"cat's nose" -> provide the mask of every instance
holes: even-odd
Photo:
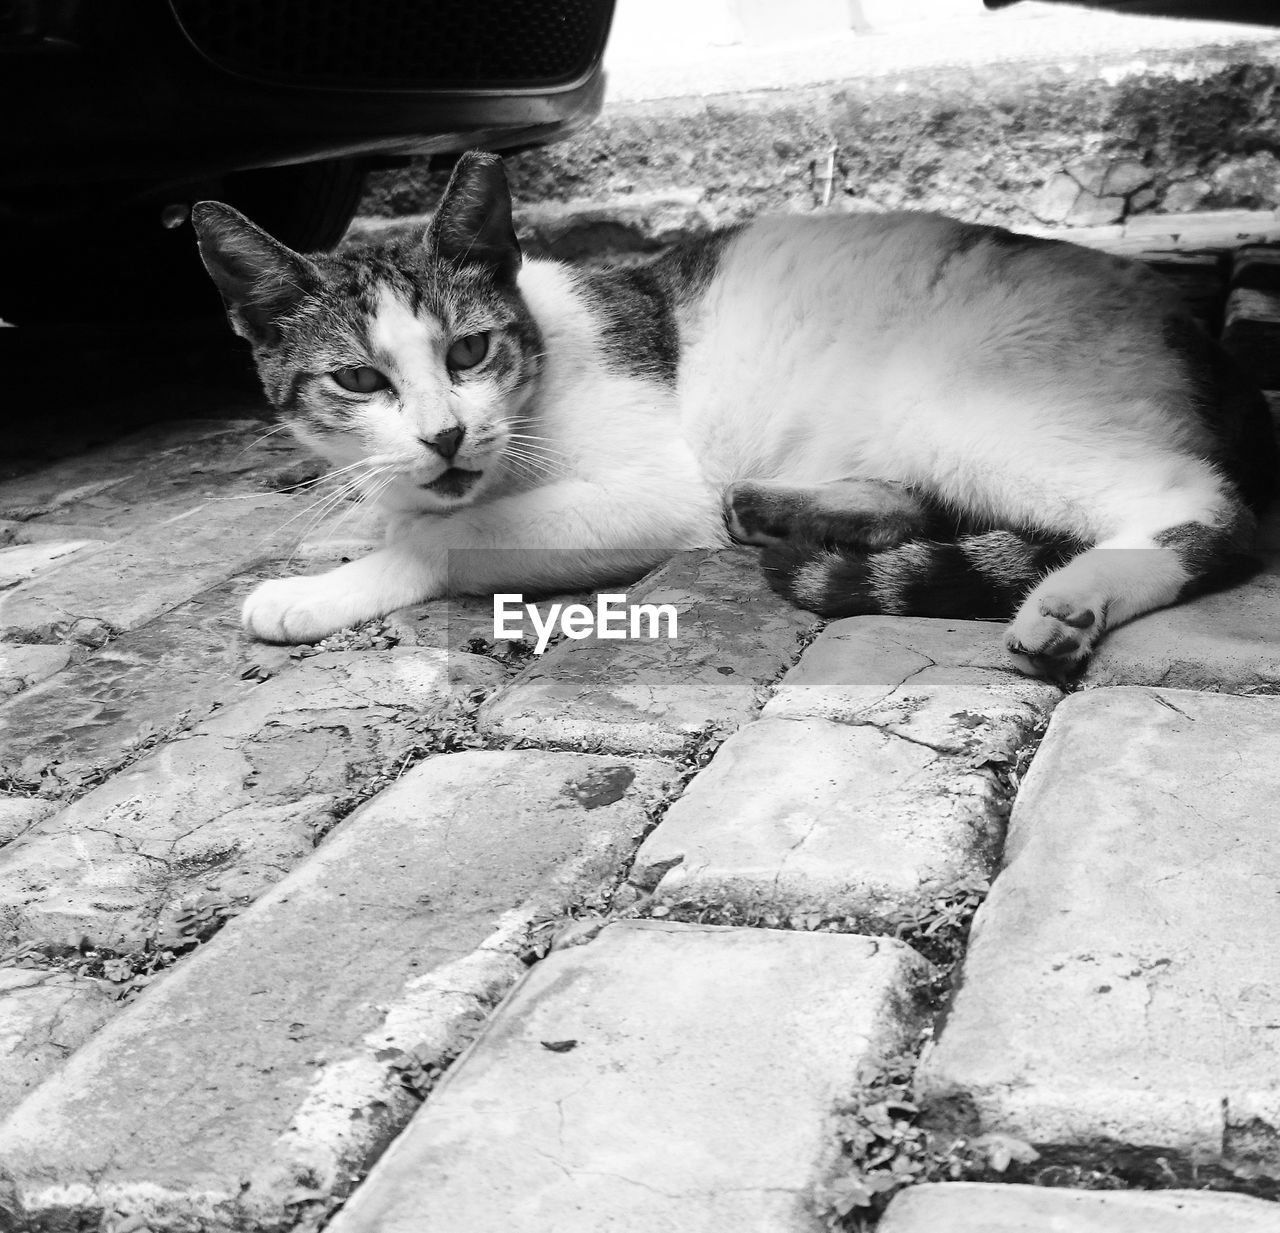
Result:
[[[451,460],[456,454],[462,441],[465,431],[464,427],[455,425],[432,436],[421,438],[423,443],[447,460]]]

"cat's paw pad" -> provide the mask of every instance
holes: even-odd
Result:
[[[1102,631],[1102,624],[1095,607],[1054,596],[1032,596],[1023,606],[1006,632],[1004,640],[1007,651],[1021,670],[1035,676],[1064,676],[1075,672],[1083,666]]]
[[[260,585],[249,594],[242,609],[242,624],[248,633],[266,642],[292,644],[313,642],[344,627],[349,622],[332,595],[332,588],[325,585],[323,579],[303,577],[270,581]]]
[[[723,502],[725,523],[735,542],[763,547],[783,542],[791,535],[791,524],[796,512],[794,502],[778,490],[762,485],[746,482],[739,482],[729,486],[725,492]]]

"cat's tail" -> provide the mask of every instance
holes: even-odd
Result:
[[[1034,540],[1008,530],[959,535],[955,540],[912,539],[884,551],[870,552],[781,542],[765,548],[761,562],[769,587],[797,606],[830,618],[875,614],[971,619],[1012,617],[1035,582],[1082,551],[1083,545],[1067,539]]]

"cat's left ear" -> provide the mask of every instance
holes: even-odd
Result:
[[[222,296],[234,330],[255,345],[273,346],[279,340],[278,318],[320,282],[316,266],[257,227],[237,211],[219,202],[203,201],[192,206],[191,218],[197,234],[200,254],[206,268]]]
[[[522,256],[513,225],[510,193],[502,161],[497,155],[469,150],[459,158],[436,214],[424,238],[426,245],[439,256],[465,263],[476,263],[489,267],[501,282],[512,282],[521,266]]]

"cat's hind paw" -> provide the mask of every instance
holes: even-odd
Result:
[[[792,524],[802,512],[802,505],[797,499],[793,491],[747,482],[739,482],[729,486],[724,493],[723,506],[726,526],[735,542],[761,547],[765,547],[786,541],[792,534]]]
[[[292,578],[268,581],[255,588],[246,599],[242,609],[242,625],[248,633],[263,641],[282,644],[302,644],[316,641],[354,622],[343,604],[335,602],[331,586],[322,576]]]
[[[786,543],[799,543],[860,553],[880,552],[923,534],[928,524],[928,511],[922,502],[900,485],[880,480],[843,480],[803,487],[793,487],[775,483],[740,481],[729,486],[724,492],[724,513],[727,529],[737,542],[765,548]]]
[[[1029,675],[1060,678],[1071,676],[1082,670],[1104,629],[1098,605],[1093,606],[1052,595],[1032,596],[1024,603],[1004,635],[1005,648],[1018,668]]]

